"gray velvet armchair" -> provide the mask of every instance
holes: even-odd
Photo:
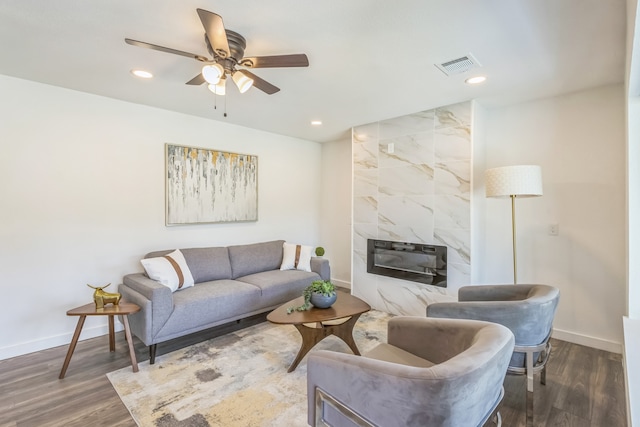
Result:
[[[508,374],[526,374],[527,378],[526,408],[527,414],[527,424],[531,425],[533,421],[533,406],[534,374],[541,371],[540,382],[546,384],[546,365],[551,349],[549,342],[553,322],[559,299],[559,289],[546,285],[485,285],[481,286],[469,286],[460,288],[458,294],[459,302],[435,303],[427,306],[427,317],[473,319],[499,323],[509,328],[515,336],[515,348],[509,364]]]
[[[333,427],[360,426],[481,426],[491,419],[499,420],[498,406],[503,396],[502,386],[514,345],[514,335],[504,326],[487,322],[452,319],[432,319],[424,317],[397,317],[390,320],[388,327],[388,343],[382,343],[362,356],[321,350],[310,354],[307,362],[308,423],[313,426],[328,424]]]

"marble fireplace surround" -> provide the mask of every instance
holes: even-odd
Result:
[[[471,246],[472,102],[463,102],[352,128],[353,203],[352,256],[352,292],[375,308],[396,314],[424,315],[426,306],[430,302],[455,300],[458,288],[470,283],[471,267]],[[446,246],[448,254],[448,287],[444,288],[367,273],[367,239],[375,239],[421,243]]]

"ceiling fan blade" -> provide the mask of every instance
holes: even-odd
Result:
[[[246,70],[242,70],[243,74],[249,77],[254,80],[253,87],[254,87],[270,95],[280,91],[279,88],[266,81],[252,73]]]
[[[206,82],[205,81],[203,74],[202,76],[202,73],[197,74],[194,78],[187,82],[185,83],[188,85],[200,85]]]
[[[306,54],[291,54],[289,55],[263,56],[255,57],[245,57],[240,61],[240,65],[250,68],[261,68],[284,67],[306,67],[310,65]]]
[[[211,12],[201,9],[196,9],[204,28],[208,39],[216,55],[225,58],[230,57],[230,51],[226,33],[221,16]]]
[[[168,53],[179,55],[195,59],[202,62],[209,62],[209,59],[200,55],[195,54],[170,48],[165,47],[153,44],[139,41],[127,38],[125,38],[125,42],[128,44],[139,47],[146,48],[163,52]]]

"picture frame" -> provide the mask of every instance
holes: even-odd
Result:
[[[165,143],[165,217],[167,226],[189,224],[197,224],[258,221],[258,157],[254,155],[229,152],[213,149],[178,145]]]

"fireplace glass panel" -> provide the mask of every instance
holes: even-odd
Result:
[[[415,243],[399,242],[368,239],[367,272],[371,273],[438,286],[446,287],[447,268],[446,255],[447,248],[444,246]]]

